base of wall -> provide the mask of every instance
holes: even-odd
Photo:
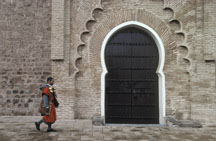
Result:
[[[201,123],[197,121],[191,120],[178,120],[172,117],[166,117],[166,121],[167,125],[171,127],[174,126],[182,127],[197,128],[202,128],[203,127]]]
[[[171,127],[176,126],[180,127],[195,128],[201,128],[203,127],[201,123],[197,121],[191,120],[178,120],[172,117],[167,117],[165,118],[166,124],[163,125],[159,124],[143,124],[139,125],[137,124],[134,126],[167,126]],[[104,117],[98,116],[93,116],[92,120],[92,124],[98,126],[103,126],[105,125],[104,121]],[[126,125],[134,125],[132,124],[123,124]]]
[[[92,121],[92,125],[100,126],[104,126],[105,125],[104,121],[104,117],[100,116],[93,116]]]

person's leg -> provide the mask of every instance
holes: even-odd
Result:
[[[42,119],[40,120],[36,123],[40,124],[45,121]]]
[[[53,129],[51,128],[52,124],[50,123],[48,123],[48,129]]]
[[[48,127],[47,132],[56,132],[56,130],[54,130],[51,126],[53,125],[50,123],[48,123]]]
[[[40,125],[43,121],[44,122],[42,118],[41,120],[40,120],[37,122],[35,122],[36,129],[39,131],[40,131]]]

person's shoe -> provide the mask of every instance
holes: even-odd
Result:
[[[46,130],[48,131],[46,132],[58,132],[52,128],[50,128]]]
[[[35,123],[36,128],[39,132],[40,130],[40,124],[36,122]]]

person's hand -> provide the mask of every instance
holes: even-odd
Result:
[[[46,115],[49,115],[50,108],[49,107],[45,107],[46,113]]]

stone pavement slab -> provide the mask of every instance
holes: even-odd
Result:
[[[35,128],[34,122],[39,120],[42,117],[36,116],[0,116],[0,141],[216,141],[216,130],[215,126],[205,126],[202,128],[188,128],[178,127],[156,126],[132,126],[126,125],[122,126],[118,125],[98,126],[92,125],[92,120],[59,120],[52,126],[59,132],[46,133],[47,125],[41,123],[41,131],[37,131]]]

